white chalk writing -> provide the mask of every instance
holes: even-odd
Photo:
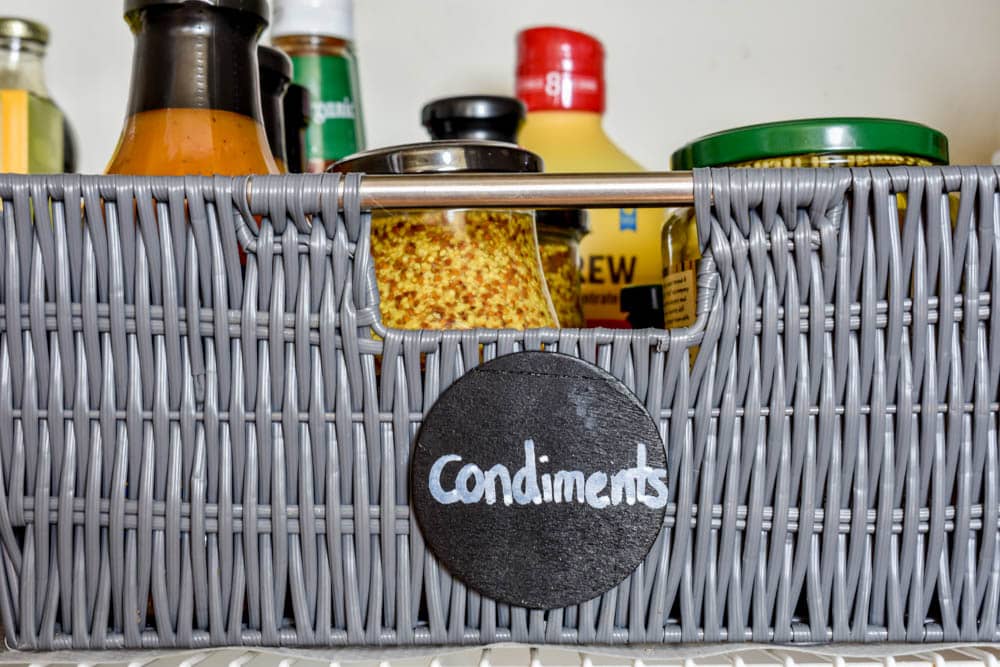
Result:
[[[598,510],[624,503],[630,506],[638,503],[654,509],[662,508],[667,504],[666,469],[653,468],[647,464],[647,451],[644,443],[636,444],[636,466],[617,471],[610,475],[610,488],[608,492],[609,474],[598,471],[587,474],[578,470],[562,470],[538,474],[537,463],[547,463],[550,458],[544,454],[536,459],[534,440],[528,439],[523,442],[525,464],[512,475],[506,466],[498,463],[486,470],[473,463],[467,463],[458,470],[452,490],[445,490],[441,479],[448,464],[462,462],[462,457],[454,454],[440,456],[431,467],[428,480],[431,496],[438,502],[445,505],[456,503],[471,504],[483,502],[488,505],[501,503],[505,506],[551,503],[581,503]],[[647,484],[652,494],[647,493]]]

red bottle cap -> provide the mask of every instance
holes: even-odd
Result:
[[[537,27],[521,31],[517,38],[518,56],[516,94],[525,104],[528,111],[545,110],[571,110],[603,112],[605,107],[603,68],[604,50],[599,40],[582,32],[556,27]]]

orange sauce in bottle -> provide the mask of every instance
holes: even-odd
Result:
[[[262,0],[219,0],[213,3],[179,2],[168,0],[130,0],[126,5],[125,18],[136,38],[127,117],[116,149],[106,169],[108,174],[159,175],[231,175],[280,173],[268,142],[262,118],[256,43],[268,19],[268,4]]]
[[[171,175],[227,175],[279,173],[279,168],[269,151],[261,150],[268,145],[262,126],[252,119],[237,113],[212,109],[192,109],[179,108],[144,111],[131,116],[127,121],[114,156],[106,170],[110,174]]]

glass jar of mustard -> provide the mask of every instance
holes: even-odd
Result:
[[[811,168],[828,167],[896,166],[901,165],[928,166],[948,163],[948,141],[944,134],[927,126],[907,121],[872,118],[822,118],[769,123],[732,129],[705,136],[682,147],[671,156],[671,169],[686,170],[701,167]],[[662,232],[664,321],[667,328],[691,326],[696,318],[696,275],[700,249],[693,207],[670,210]]]
[[[536,211],[536,219],[539,247],[544,275],[560,326],[564,328],[581,328],[585,326],[581,300],[580,239],[589,232],[587,211],[579,209],[548,209]]]
[[[381,300],[382,320],[387,327],[405,329],[536,328],[557,326],[557,320],[542,271],[533,212],[529,210],[494,209],[414,209],[372,211],[371,248]],[[457,140],[404,145],[355,154],[333,164],[331,171],[377,174],[525,173],[542,171],[542,160],[536,155],[509,143]]]

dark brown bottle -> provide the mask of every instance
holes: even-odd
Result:
[[[311,117],[310,93],[305,87],[293,83],[288,86],[283,102],[285,127],[285,141],[287,160],[288,173],[303,173],[307,171],[306,154],[306,133]]]
[[[280,172],[288,173],[285,135],[284,100],[292,75],[292,62],[282,51],[266,46],[259,46],[258,51],[259,77],[260,81],[262,114],[269,147]]]
[[[119,143],[107,169],[108,173],[155,175],[278,173],[270,152],[262,121],[257,65],[257,40],[267,23],[268,7],[266,0],[125,0],[125,18],[136,38],[127,118]]]

